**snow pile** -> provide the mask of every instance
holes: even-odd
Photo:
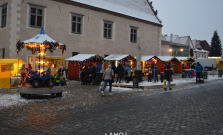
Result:
[[[27,100],[20,97],[20,95],[16,95],[12,94],[14,95],[4,94],[2,95],[0,95],[0,108],[4,107],[8,107],[14,105],[18,105],[26,103],[28,103],[28,101]]]

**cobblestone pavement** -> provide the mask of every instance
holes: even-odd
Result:
[[[86,85],[82,86],[79,82],[70,81],[62,97],[60,98],[53,98],[50,96],[37,96],[30,100],[21,104],[0,108],[0,134],[63,134],[86,135],[103,135],[113,133],[125,133],[129,135],[139,135],[143,134],[148,135],[183,135],[219,135],[223,134],[223,88],[222,79],[214,82],[207,82],[204,84],[184,84],[174,87],[172,91],[163,92],[163,89],[145,90],[139,90],[135,89],[131,91],[121,92],[114,92],[114,95],[110,96],[107,95],[103,97],[100,95],[99,86]],[[8,92],[3,90],[2,94],[14,94],[20,96],[13,89]]]

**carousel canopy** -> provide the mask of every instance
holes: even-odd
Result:
[[[104,60],[110,60],[108,61],[115,60],[121,60],[129,56],[130,55],[124,54],[126,55],[116,54],[112,54],[104,58]]]
[[[22,42],[26,44],[27,43],[44,43],[44,41],[52,42],[56,43],[54,42],[57,42],[57,41],[54,40],[46,34],[43,28],[42,28],[39,34],[38,34],[32,38],[24,41]],[[62,44],[58,42],[58,43],[60,45],[64,45]]]
[[[97,57],[98,55],[97,54],[79,54],[69,58],[70,58],[66,59],[66,61],[79,61],[81,62],[92,58],[92,57]],[[100,57],[100,56],[99,57]]]

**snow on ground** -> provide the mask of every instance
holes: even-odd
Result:
[[[7,94],[0,94],[0,109],[2,108],[9,107],[15,105],[21,105],[26,104],[31,102],[35,102],[48,101],[48,99],[43,99],[27,100],[23,98],[21,98],[19,94],[11,94],[5,93]],[[175,83],[177,85],[191,83],[195,83],[196,78],[195,77],[193,78],[180,78],[174,79],[172,83]],[[115,93],[125,92],[138,91],[144,91],[141,89],[125,88],[117,87],[113,87],[112,90]],[[152,82],[143,81],[142,83],[139,83],[139,86],[145,86],[160,85],[164,85],[160,81],[156,83]],[[218,76],[217,75],[213,76],[214,75],[209,75],[207,80],[206,78],[205,81],[206,82],[210,82],[216,80],[223,79],[223,78],[218,78]],[[67,95],[68,95],[66,91],[65,91],[62,98],[67,98],[66,94]],[[127,85],[132,85],[132,82],[128,83],[122,83],[120,84]],[[70,81],[67,83],[79,83],[79,81]],[[109,87],[107,85],[106,91],[108,91]],[[56,99],[50,99],[53,100],[58,100]],[[189,85],[188,86],[189,88]]]
[[[25,99],[21,98],[19,94],[12,94],[14,95],[6,94],[2,94],[4,95],[0,95],[0,108],[4,107],[8,107],[13,105],[24,104],[22,103],[27,103],[29,102]]]

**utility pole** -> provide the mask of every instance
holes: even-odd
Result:
[[[139,38],[138,36],[136,45],[137,55],[137,70],[141,70],[141,51],[140,40],[140,36]]]

